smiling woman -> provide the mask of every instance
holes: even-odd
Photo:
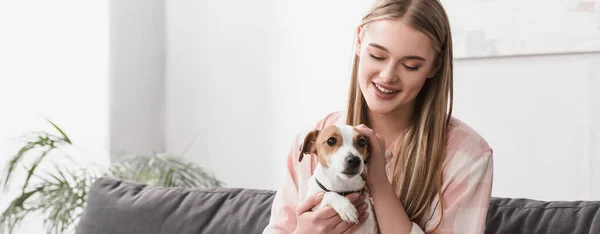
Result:
[[[381,233],[483,233],[485,229],[485,220],[492,187],[492,149],[480,135],[466,124],[452,116],[453,76],[452,38],[448,18],[439,0],[376,0],[356,30],[356,44],[346,110],[329,114],[315,125],[315,130],[321,130],[337,123],[352,125],[369,139],[370,157],[365,174],[365,180],[370,192],[373,209]],[[317,160],[313,153],[311,160],[298,161],[304,153],[294,150],[289,153],[284,187],[279,188],[273,204],[270,222],[263,233],[350,233],[362,225],[341,221],[338,214],[332,216],[331,207],[324,207],[312,211],[313,207],[321,202],[322,196],[305,197],[308,180],[314,172]],[[358,211],[365,204],[355,204]],[[291,149],[298,149],[298,140]]]

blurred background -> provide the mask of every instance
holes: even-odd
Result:
[[[342,109],[346,97],[355,29],[371,1],[291,1],[287,0],[239,1],[143,0],[80,1],[0,0],[0,158],[4,166],[22,146],[21,135],[33,131],[57,132],[44,118],[50,119],[69,135],[85,153],[74,158],[76,162],[109,165],[123,154],[169,153],[205,168],[228,187],[276,189],[282,181],[286,158],[295,134],[332,112]],[[455,50],[455,115],[477,130],[494,149],[494,176],[493,197],[519,197],[546,200],[600,200],[600,0],[503,0],[442,0],[450,18]],[[42,224],[34,217],[28,217],[30,224],[20,228],[22,233],[42,233]],[[3,211],[19,187],[4,193],[0,204]]]

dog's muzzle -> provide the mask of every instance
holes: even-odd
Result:
[[[343,172],[341,173],[352,176],[360,173],[360,171],[359,170],[362,163],[362,162],[361,158],[353,154],[349,154],[345,159],[345,168]]]

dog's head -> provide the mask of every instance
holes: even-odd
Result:
[[[332,125],[320,130],[313,130],[306,135],[303,143],[300,149],[301,153],[299,160],[300,162],[305,154],[316,154],[320,165],[328,170],[330,170],[340,177],[351,178],[362,173],[366,162],[368,158],[368,140],[354,127],[347,125]]]

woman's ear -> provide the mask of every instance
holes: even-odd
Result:
[[[429,74],[427,78],[432,78],[436,76],[439,70],[440,66],[437,66],[433,68]]]
[[[442,64],[441,61],[437,60],[435,60],[435,61],[430,72],[427,77],[427,78],[431,78],[435,77],[440,70],[442,66],[440,65]]]
[[[362,40],[363,28],[360,26],[358,26],[356,32],[356,46],[355,50],[356,56],[360,56],[360,52]]]

